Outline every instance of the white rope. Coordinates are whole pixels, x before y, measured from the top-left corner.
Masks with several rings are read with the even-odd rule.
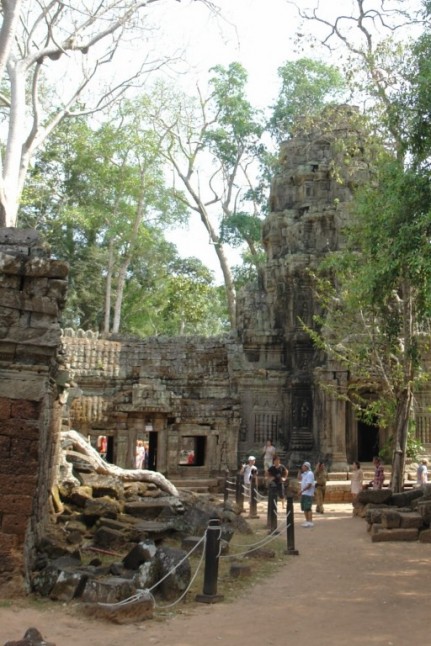
[[[151,592],[153,590],[177,569],[197,548],[206,538],[206,532],[200,539],[193,547],[188,554],[187,554],[168,572],[156,583],[147,591]]]
[[[206,540],[205,540],[200,559],[194,574],[185,590],[182,594],[177,600],[170,604],[161,606],[162,605],[157,605],[154,595],[150,592],[151,596],[153,599],[154,607],[162,610],[174,607],[176,605],[182,600],[190,589],[193,584],[196,577],[201,567],[203,559],[205,554]],[[203,538],[206,539],[206,532]]]
[[[106,607],[118,607],[122,606],[127,605],[136,601],[137,601],[144,596],[145,596],[145,592],[146,591],[142,590],[129,597],[118,602],[114,603],[97,602],[98,607],[99,606]]]
[[[242,547],[249,547],[245,551],[237,553],[225,555],[221,555],[220,558],[227,558],[249,555],[250,551],[253,551],[259,547],[261,548],[272,542],[276,538],[278,538],[280,533],[281,533],[281,529],[277,528],[275,530],[263,539],[258,543],[247,546]],[[252,550],[249,548],[255,548]],[[288,525],[286,526],[285,530]]]
[[[221,556],[221,558],[226,558],[230,556],[236,556],[248,553],[250,548],[254,548],[261,547],[267,543],[271,542],[273,538],[277,538],[279,534],[290,525],[287,521],[277,528],[271,533],[255,543],[249,544],[240,544],[242,545],[234,544],[231,546],[243,549],[244,547],[245,551],[243,552],[237,553]]]

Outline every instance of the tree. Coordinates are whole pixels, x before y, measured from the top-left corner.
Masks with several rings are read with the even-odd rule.
[[[198,214],[218,258],[223,275],[231,324],[235,326],[235,286],[223,244],[227,226],[235,227],[237,233],[242,232],[251,252],[256,254],[257,239],[249,235],[251,228],[244,226],[244,221],[256,222],[259,218],[258,204],[247,202],[249,209],[245,210],[246,191],[252,188],[253,180],[251,165],[256,159],[256,153],[263,127],[259,112],[252,107],[245,95],[247,75],[243,67],[236,62],[225,68],[217,66],[211,70],[213,74],[209,81],[210,93],[205,98],[197,87],[197,96],[189,97],[160,84],[156,86],[152,97],[151,118],[160,138],[163,154],[173,171],[175,188],[178,199],[184,202],[191,211]],[[176,188],[179,179],[182,191]],[[241,214],[242,220],[241,229],[238,225]]]
[[[218,299],[212,293],[212,275],[197,262],[180,261],[173,245],[166,242],[161,229],[185,217],[183,205],[174,200],[158,156],[154,133],[147,130],[141,119],[140,101],[125,104],[118,117],[94,130],[85,119],[64,122],[53,134],[48,145],[37,155],[24,196],[19,223],[32,226],[36,225],[60,256],[71,264],[69,293],[63,324],[115,333],[120,330],[143,334],[171,334],[195,327],[207,333],[221,330],[217,319],[203,301],[203,293],[208,294],[208,302],[214,304]],[[181,291],[173,287],[174,279],[187,281],[190,304],[184,299],[181,325],[167,316],[167,302],[181,304]]]
[[[329,103],[339,102],[340,98],[346,91],[346,84],[340,72],[336,67],[308,58],[301,58],[295,61],[288,61],[278,69],[278,74],[281,80],[281,87],[269,121],[269,130],[279,144],[287,136],[292,134],[293,127],[301,122],[301,127],[306,126],[305,121],[318,117],[321,113],[323,107]]]
[[[140,36],[140,48],[145,37],[145,9],[157,0],[110,0],[106,2],[91,0],[76,8],[67,3],[45,0],[35,3],[24,3],[20,1],[2,0],[1,6],[3,21],[0,30],[0,58],[1,106],[5,123],[0,172],[0,226],[15,226],[18,208],[30,162],[35,152],[64,118],[100,111],[110,105],[136,83],[143,73],[160,66],[163,61],[148,61],[145,55],[136,57],[137,64],[129,63],[130,71],[124,76],[115,73],[109,84],[105,77],[103,86],[94,87],[105,67],[118,57],[121,42],[128,37],[131,41]],[[200,0],[210,6],[212,3]]]
[[[404,64],[403,52],[411,46],[395,41],[392,35],[402,28],[404,32],[421,18],[418,14],[410,15],[400,10],[389,11],[389,3],[378,11],[364,0],[357,0],[354,5],[357,11],[350,16],[339,16],[332,23],[322,18],[317,10],[301,13],[306,20],[315,20],[328,31],[321,41],[329,48],[335,40],[347,49],[349,56],[347,71],[355,78],[354,88],[371,98],[370,116],[376,131],[383,135],[389,155],[382,155],[367,186],[358,192],[355,199],[355,221],[353,231],[354,254],[342,254],[341,264],[334,264],[336,295],[329,302],[328,327],[337,311],[347,311],[355,301],[362,327],[353,337],[349,333],[352,323],[350,317],[325,346],[335,352],[344,347],[338,358],[345,361],[350,352],[344,340],[367,341],[367,350],[359,353],[365,363],[371,355],[373,362],[367,374],[379,377],[379,385],[374,384],[376,394],[382,393],[380,411],[384,406],[383,398],[388,396],[392,417],[387,420],[393,439],[392,487],[396,492],[402,488],[410,416],[414,385],[418,375],[423,331],[427,329],[430,312],[429,297],[431,286],[429,270],[430,202],[429,177],[422,172],[416,162],[412,124],[416,122],[418,101],[430,78],[414,76]],[[410,100],[410,110],[407,118],[402,108],[405,97],[412,94],[417,98]],[[390,33],[386,39],[377,36],[376,25]],[[358,367],[359,382],[362,373]]]

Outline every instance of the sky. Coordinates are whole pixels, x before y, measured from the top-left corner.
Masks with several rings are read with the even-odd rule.
[[[193,91],[196,81],[204,83],[208,76],[208,69],[217,64],[227,65],[233,61],[239,61],[249,73],[249,98],[254,106],[264,108],[275,100],[279,85],[277,70],[293,54],[291,43],[297,24],[296,10],[284,0],[216,0],[222,11],[219,16],[215,16],[199,3],[171,3],[159,6],[157,19],[152,13],[152,18],[160,25],[159,42],[162,49],[173,52],[183,50],[186,64],[178,66],[182,73],[172,76],[178,84]],[[176,244],[181,255],[197,257],[215,272],[217,282],[223,282],[217,258],[202,224],[193,218],[194,225],[187,229],[166,232],[166,237]],[[237,251],[227,249],[230,263],[239,263],[239,255]],[[155,14],[156,2],[151,9]]]
[[[255,107],[266,108],[274,104],[280,86],[277,69],[288,60],[293,60],[301,56],[312,57],[317,55],[316,49],[297,52],[294,43],[300,24],[297,9],[286,0],[213,0],[220,8],[220,15],[214,15],[202,3],[189,0],[178,2],[164,0],[151,5],[151,18],[158,25],[157,46],[162,53],[182,53],[184,61],[171,76],[178,85],[193,92],[197,79],[202,86],[208,78],[208,69],[217,64],[226,65],[238,60],[248,72],[248,97]],[[177,245],[179,253],[184,256],[196,256],[215,272],[217,282],[222,283],[222,276],[214,249],[209,243],[208,236],[203,226],[194,217],[190,229],[166,233],[166,237]],[[319,6],[319,10],[330,21],[341,14],[351,15],[352,7],[357,5],[356,0],[296,0],[301,7]],[[239,253],[226,249],[231,264],[239,263]],[[409,9],[419,4],[421,0],[404,0],[402,4]],[[381,8],[381,0],[367,0],[366,7]],[[393,4],[397,4],[396,0],[388,0]],[[310,29],[317,30],[308,23]],[[326,57],[324,62],[332,62]]]

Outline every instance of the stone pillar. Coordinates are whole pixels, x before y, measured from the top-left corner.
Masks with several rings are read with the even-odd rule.
[[[331,460],[331,471],[347,471],[348,467],[347,461],[346,444],[346,402],[341,396],[347,384],[347,371],[333,370],[316,370],[319,377],[318,381],[324,380],[325,384],[325,389],[319,393],[322,402],[321,407],[322,414],[318,413],[321,418],[320,423],[320,453],[323,457],[328,456]],[[320,406],[316,409],[319,413]]]
[[[166,426],[166,421],[164,416],[155,416],[153,422],[153,430],[157,432],[157,471],[165,474],[168,470],[167,458],[168,446],[167,448],[168,438],[168,434]]]
[[[24,590],[33,555],[33,548],[45,531],[48,520],[49,500],[57,456],[62,404],[62,390],[68,380],[65,371],[60,369],[58,352],[61,334],[59,316],[66,295],[68,267],[66,263],[50,259],[35,231],[2,228],[0,232],[0,497],[0,593],[20,589]]]

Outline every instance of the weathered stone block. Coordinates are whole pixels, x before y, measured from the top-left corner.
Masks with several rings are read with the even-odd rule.
[[[414,541],[418,540],[419,533],[418,529],[411,528],[409,529],[385,529],[383,528],[378,531],[372,532],[371,536],[372,542],[380,542],[403,541]]]
[[[60,572],[56,581],[49,595],[53,601],[70,602],[75,597],[79,597],[88,579],[88,574],[80,571],[67,571],[65,570]]]
[[[137,590],[135,586],[131,580],[120,577],[107,577],[99,580],[91,579],[87,580],[82,596],[82,601],[93,603],[99,602],[104,603],[113,603],[124,600],[136,594]]]
[[[391,529],[400,527],[401,520],[400,515],[397,511],[387,510],[382,512],[381,519],[381,523],[383,527],[387,529]]]
[[[243,563],[236,562],[231,564],[230,571],[230,576],[234,578],[246,577],[251,576],[252,570],[250,565]]]
[[[418,513],[420,514],[425,524],[430,525],[431,523],[431,500],[426,500],[424,501],[418,501],[417,508]]]
[[[11,408],[11,418],[30,419],[38,419],[40,414],[40,403],[38,402],[22,400],[12,401]]]
[[[419,541],[423,543],[431,543],[431,529],[428,528],[421,531],[420,530],[419,537]]]
[[[166,547],[160,547],[157,551],[155,559],[158,565],[158,572],[160,576],[160,583],[156,589],[166,600],[170,600],[178,598],[187,588],[191,579],[191,569],[189,559],[184,559],[186,553],[182,550]]]
[[[24,539],[28,524],[29,519],[29,515],[4,514],[3,513],[0,530],[6,534],[15,534],[20,540]]]
[[[400,528],[421,528],[423,525],[423,518],[419,513],[411,511],[413,512],[400,512],[399,517],[400,515]]]
[[[154,542],[150,540],[146,540],[148,541],[143,541],[134,546],[130,552],[124,557],[123,562],[124,567],[128,569],[136,570],[144,563],[151,560],[155,557],[157,550]]]
[[[102,606],[97,604],[85,604],[84,609],[85,613],[90,616],[99,619],[108,620],[114,623],[120,624],[137,623],[153,618],[154,600],[151,594],[146,590],[138,590],[137,596],[120,605],[112,604]]]
[[[11,401],[9,398],[5,397],[0,397],[0,420],[9,419],[11,415]]]
[[[26,515],[30,513],[32,508],[32,497],[30,496],[19,495],[14,493],[15,494],[3,494],[0,498],[0,512],[4,512],[9,513],[13,512],[15,514],[22,514]]]
[[[94,544],[100,547],[104,548],[108,548],[112,550],[117,550],[123,548],[128,541],[127,537],[125,537],[124,533],[118,530],[107,527],[102,526],[97,529],[94,535]]]

